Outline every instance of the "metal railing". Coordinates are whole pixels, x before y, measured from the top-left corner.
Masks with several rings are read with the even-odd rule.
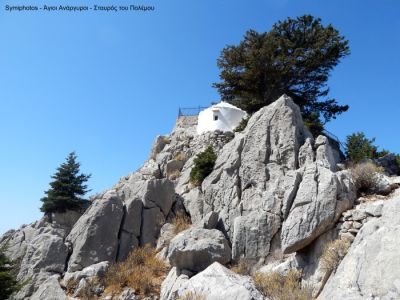
[[[346,150],[345,146],[343,144],[339,139],[337,136],[330,132],[324,129],[321,133],[330,139],[337,143],[338,147],[342,153],[343,154],[345,154]]]
[[[199,107],[189,108],[185,108],[179,107],[178,112],[178,117],[185,116],[197,116],[200,112],[202,110],[207,108],[208,107],[204,107],[198,106]]]

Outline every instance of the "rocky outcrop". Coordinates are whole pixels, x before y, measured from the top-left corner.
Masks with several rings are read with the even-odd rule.
[[[215,262],[202,272],[192,277],[188,280],[182,280],[179,288],[175,293],[176,296],[195,295],[201,296],[208,300],[232,299],[233,300],[260,300],[264,299],[260,292],[255,288],[254,284],[248,276],[241,276],[231,271],[217,262]],[[160,298],[163,299],[177,299],[175,298]]]
[[[215,131],[196,135],[196,117],[180,117],[170,135],[157,137],[148,160],[135,172],[123,177],[111,189],[93,197],[90,207],[82,216],[71,213],[52,216],[0,237],[0,245],[7,243],[9,255],[14,259],[21,259],[20,279],[32,278],[31,282],[20,293],[19,299],[30,296],[36,292],[43,296],[43,290],[38,290],[52,275],[64,275],[63,282],[77,281],[76,296],[88,286],[90,278],[100,276],[111,263],[125,260],[134,248],[150,244],[160,250],[158,256],[168,261],[173,268],[162,285],[161,299],[173,299],[188,292],[206,294],[208,299],[263,299],[249,278],[231,272],[221,265],[229,263],[247,262],[256,269],[263,264],[269,264],[266,268],[286,271],[292,268],[302,269],[305,275],[303,281],[317,286],[317,292],[322,288],[325,275],[320,270],[319,259],[325,244],[340,234],[349,234],[357,239],[366,225],[385,213],[380,206],[350,210],[356,197],[354,184],[348,171],[339,170],[340,152],[333,140],[322,135],[314,139],[303,123],[299,107],[285,95],[272,104],[261,109],[249,119],[246,129],[239,133]],[[189,180],[195,157],[209,146],[213,148],[218,157],[213,170],[198,187],[191,186]],[[193,226],[175,236],[173,222],[177,215],[189,215]],[[390,187],[398,186],[383,176]],[[127,297],[134,297],[131,290],[126,290]],[[51,289],[57,289],[52,278]]]
[[[202,271],[215,261],[224,264],[229,262],[231,258],[231,249],[223,234],[219,231],[214,229],[210,230],[199,228],[191,228],[180,233],[170,241],[167,257],[171,265],[176,267],[181,270],[188,270],[194,272]]]
[[[354,300],[359,299],[396,299],[400,298],[400,258],[398,254],[398,246],[400,243],[400,221],[399,217],[400,211],[400,197],[396,197],[395,199],[387,201],[383,207],[382,216],[374,219],[365,223],[355,238],[353,243],[348,253],[340,264],[336,272],[330,277],[318,299],[350,299]]]
[[[320,235],[333,227],[343,211],[351,207],[355,198],[355,190],[349,175],[346,171],[336,172],[339,155],[325,136],[319,136],[315,141],[303,124],[300,111],[289,97],[283,96],[277,101],[255,113],[250,119],[244,132],[236,134],[234,139],[223,147],[219,154],[213,171],[204,181],[200,189],[186,191],[185,187],[181,188],[185,206],[195,223],[212,210],[219,213],[219,220],[217,228],[226,234],[232,244],[232,256],[235,261],[242,259],[264,260],[271,252],[272,241],[280,234],[280,251],[284,253],[294,252],[307,246]]]

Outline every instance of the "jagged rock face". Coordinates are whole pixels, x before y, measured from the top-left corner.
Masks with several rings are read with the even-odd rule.
[[[318,299],[346,299],[350,300],[363,299],[400,299],[400,263],[399,248],[400,242],[400,194],[397,198],[386,202],[383,209],[381,218],[366,222],[357,235],[349,251],[339,266],[336,272],[330,277]]]
[[[267,256],[270,251],[271,242],[280,231],[282,252],[287,253],[296,251],[308,245],[321,234],[331,228],[342,212],[351,206],[355,197],[354,188],[346,172],[335,173],[338,156],[332,149],[327,138],[323,136],[318,137],[315,142],[303,124],[300,111],[290,98],[283,96],[279,100],[268,106],[263,108],[251,117],[244,132],[235,136],[220,152],[213,171],[203,182],[199,196],[193,198],[193,192],[181,195],[187,199],[189,213],[194,210],[201,211],[199,218],[211,211],[219,212],[220,220],[218,228],[227,234],[232,243],[232,258],[237,261],[242,258],[258,260]],[[200,204],[197,199],[203,199]]]
[[[73,249],[68,264],[68,272],[74,272],[96,263],[103,261],[115,261],[118,248],[118,235],[123,215],[123,202],[117,197],[115,193],[107,192],[102,199],[95,200],[90,207],[78,221],[68,236],[67,241],[72,244]]]

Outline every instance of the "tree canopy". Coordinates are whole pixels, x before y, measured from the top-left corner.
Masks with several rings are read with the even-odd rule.
[[[74,151],[68,155],[65,162],[58,167],[56,173],[51,177],[54,179],[50,184],[50,189],[45,192],[47,196],[41,199],[42,203],[41,211],[46,213],[57,212],[64,212],[69,209],[72,210],[79,210],[86,201],[82,197],[89,191],[85,182],[87,182],[91,175],[80,174],[80,163],[76,161],[77,157]]]
[[[348,42],[332,25],[323,26],[320,19],[307,14],[296,19],[288,18],[273,25],[271,31],[259,33],[254,30],[247,31],[242,41],[237,45],[230,45],[223,49],[217,63],[221,71],[220,76],[221,82],[212,84],[220,94],[222,99],[252,113],[276,100],[283,94],[290,96],[300,107],[305,118],[313,114],[312,119],[322,116],[326,122],[349,109],[347,105],[339,105],[336,100],[328,97],[329,90],[327,83],[330,73],[343,57],[350,53]]]

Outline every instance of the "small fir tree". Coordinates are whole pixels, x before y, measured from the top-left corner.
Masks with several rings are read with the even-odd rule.
[[[51,188],[44,193],[48,195],[40,200],[44,203],[42,204],[41,211],[45,213],[58,212],[64,212],[67,210],[80,210],[87,200],[81,198],[89,191],[85,182],[87,182],[91,175],[80,174],[80,163],[76,161],[77,156],[74,151],[68,155],[65,163],[61,164],[61,166],[57,168],[57,172],[51,177],[55,180],[50,183]]]

